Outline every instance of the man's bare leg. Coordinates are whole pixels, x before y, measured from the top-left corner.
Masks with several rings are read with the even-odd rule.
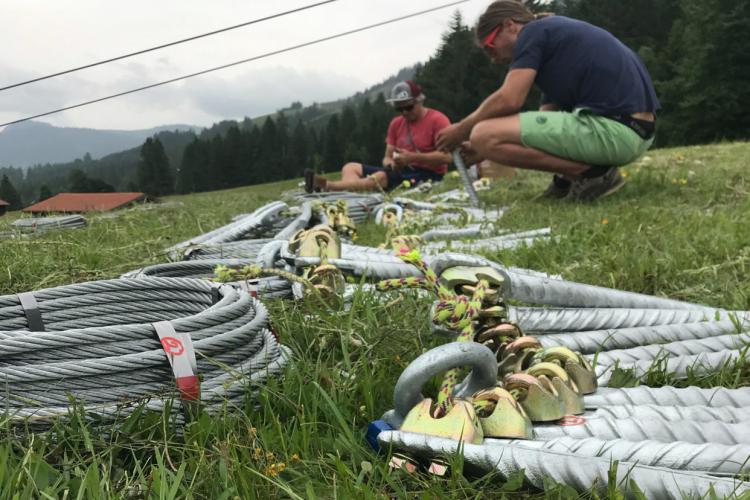
[[[520,129],[520,116],[516,114],[511,116],[487,120],[476,125],[472,131],[470,141],[471,145],[482,157],[495,162],[521,168],[556,173],[570,180],[578,179],[581,174],[590,168],[590,165],[561,158],[547,153],[543,151],[525,147],[521,144]]]
[[[387,187],[388,181],[385,172],[377,172],[369,177],[365,177],[363,171],[362,164],[352,162],[345,165],[342,169],[342,178],[338,181],[330,181],[321,176],[315,176],[314,181],[315,186],[328,191],[372,191],[377,190],[377,183],[384,189]]]

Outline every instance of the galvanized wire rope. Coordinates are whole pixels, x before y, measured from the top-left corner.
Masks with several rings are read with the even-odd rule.
[[[581,418],[581,423],[574,425],[538,424],[534,426],[534,439],[547,440],[563,436],[567,436],[580,439],[594,437],[605,440],[620,439],[631,441],[640,441],[649,440],[665,442],[715,443],[729,445],[743,444],[750,445],[750,422],[730,423],[715,421],[665,420],[657,417],[645,418],[637,418],[633,417],[612,419],[604,417]]]
[[[690,340],[684,340],[661,344],[653,344],[633,347],[626,349],[611,350],[598,353],[597,358],[597,363],[605,366],[614,364],[616,362],[623,364],[650,361],[666,355],[671,357],[686,356],[691,356],[706,353],[715,353],[719,351],[741,349],[750,342],[750,334],[742,333]]]
[[[664,406],[644,404],[640,405],[627,405],[603,406],[587,412],[587,416],[603,417],[613,419],[634,417],[643,418],[657,417],[667,421],[678,420],[690,420],[699,422],[718,421],[729,423],[737,423],[750,420],[750,407],[733,407],[727,406],[717,407],[699,406]]]
[[[574,332],[539,334],[534,335],[544,347],[563,346],[586,354],[617,349],[625,349],[638,346],[653,344],[660,344],[682,340],[709,338],[732,333],[738,333],[749,326],[745,319],[715,321],[711,317],[712,321],[701,321],[693,323],[683,323],[633,327],[627,328],[612,328],[600,330],[583,330]]]
[[[484,445],[489,446],[500,444],[535,449],[552,450],[581,456],[596,457],[651,466],[716,475],[736,475],[750,471],[750,444],[725,445],[714,443],[701,443],[672,442],[668,443],[650,440],[634,442],[622,439],[607,440],[596,438],[576,438],[565,436],[545,441],[515,441],[487,439]]]
[[[609,473],[613,465],[609,458],[581,456],[555,450],[540,450],[500,444],[491,446],[470,444],[448,439],[396,431],[385,431],[377,437],[383,443],[396,449],[406,449],[421,456],[432,457],[456,454],[460,449],[466,461],[485,470],[497,472],[502,480],[523,470],[525,480],[543,490],[549,479],[569,485],[579,491],[588,491],[593,487],[601,495],[606,495]],[[617,468],[616,483],[619,490],[629,497],[634,496],[631,479],[647,498],[682,500],[686,495],[706,495],[711,489],[718,497],[726,497],[748,491],[750,484],[725,478],[704,475],[691,471],[684,471],[643,465],[632,462],[620,462]]]
[[[246,292],[227,285],[218,287],[204,280],[147,277],[137,279],[97,281],[42,290],[33,293],[45,331],[26,331],[29,322],[18,295],[0,296],[0,379],[5,383],[0,401],[13,417],[50,416],[65,413],[72,396],[87,408],[97,409],[150,398],[173,397],[175,384],[166,355],[155,333],[154,321],[168,321],[175,331],[189,334],[196,352],[197,372],[202,378],[203,402],[208,409],[216,409],[221,403],[221,396],[238,397],[246,391],[232,387],[243,386],[252,372],[271,369],[274,374],[283,367],[286,357],[278,343],[268,330],[268,316],[265,307]]]
[[[734,389],[720,387],[710,388],[688,387],[684,388],[666,387],[655,388],[643,386],[628,388],[599,388],[595,393],[584,396],[584,404],[586,408],[596,408],[604,406],[635,405],[680,406],[704,406],[713,408],[726,406],[738,408],[750,406],[750,388],[746,387]]]

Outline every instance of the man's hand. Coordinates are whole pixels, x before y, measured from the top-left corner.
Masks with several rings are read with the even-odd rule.
[[[475,150],[471,147],[470,141],[466,141],[461,144],[460,153],[463,160],[466,165],[470,165],[475,164],[480,162],[485,159]]]
[[[396,166],[400,168],[408,166],[415,161],[414,153],[400,148],[396,148],[393,160]]]
[[[385,157],[382,162],[383,167],[387,170],[393,169],[394,165],[394,159],[390,157]]]
[[[437,133],[436,146],[438,150],[450,152],[460,145],[463,141],[467,140],[470,134],[471,130],[466,127],[463,122],[450,125]]]

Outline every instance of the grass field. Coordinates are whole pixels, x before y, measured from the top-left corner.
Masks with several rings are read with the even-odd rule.
[[[159,414],[132,417],[118,433],[72,420],[43,435],[28,435],[6,425],[0,445],[0,498],[371,498],[394,497],[423,498],[579,498],[572,488],[551,484],[545,492],[524,488],[520,479],[503,483],[493,476],[465,478],[458,463],[446,479],[387,472],[386,457],[372,453],[363,440],[366,425],[392,406],[392,388],[402,369],[421,352],[443,342],[430,336],[427,322],[429,301],[407,293],[385,304],[365,295],[358,296],[349,312],[343,313],[290,302],[271,302],[272,320],[284,343],[292,348],[296,360],[283,379],[275,380],[263,390],[257,409],[248,403],[245,413],[197,420],[178,433]],[[491,256],[503,263],[561,274],[566,279],[697,302],[730,309],[749,310],[750,224],[750,142],[653,151],[639,163],[625,167],[628,185],[611,198],[586,206],[529,200],[546,186],[548,177],[526,172],[509,181],[496,181],[492,190],[481,194],[486,203],[509,206],[500,226],[520,230],[550,226],[561,239]],[[89,280],[111,278],[146,264],[164,261],[164,247],[214,228],[273,199],[296,183],[287,182],[172,198],[165,201],[180,203],[89,217],[88,228],[17,240],[0,240],[0,295]],[[678,384],[742,386],[750,381],[747,367],[733,366],[719,373]],[[363,244],[377,244],[384,233],[375,227],[363,227]],[[655,372],[650,379],[655,385],[670,382],[664,375]],[[17,215],[0,217],[1,233]]]

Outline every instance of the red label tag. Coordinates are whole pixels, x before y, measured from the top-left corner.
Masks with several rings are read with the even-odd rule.
[[[171,323],[167,321],[152,323],[171,366],[182,401],[198,401],[200,397],[200,387],[197,375],[197,363],[190,334],[183,332],[176,332]]]
[[[567,415],[562,418],[557,424],[561,426],[575,426],[582,425],[586,423],[586,418],[584,417],[573,415]]]
[[[190,376],[176,378],[176,381],[182,400],[191,401],[198,401],[200,398],[200,393],[199,378],[194,375]]]

